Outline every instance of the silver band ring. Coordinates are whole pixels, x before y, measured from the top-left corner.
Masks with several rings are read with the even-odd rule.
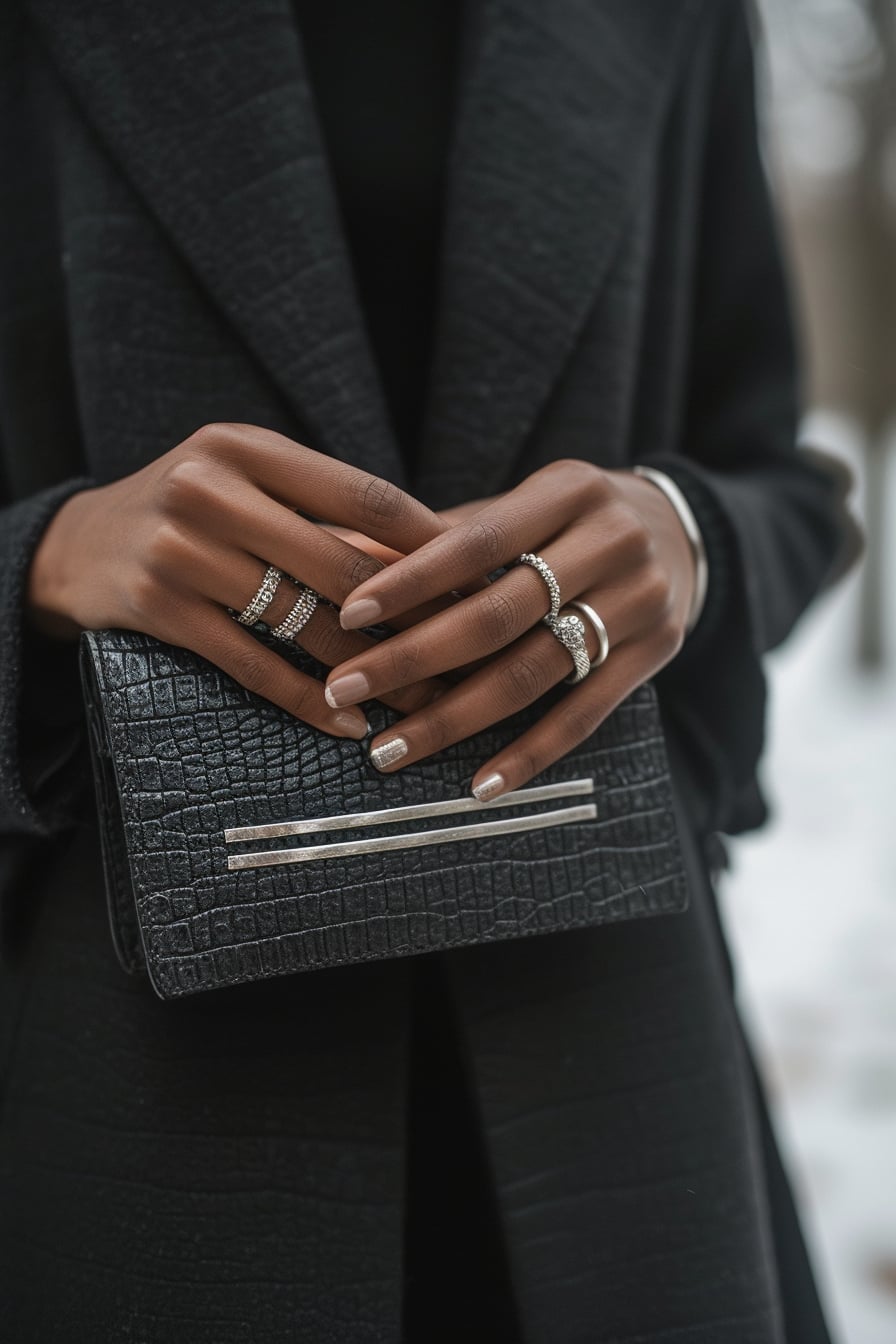
[[[559,584],[553,572],[541,556],[531,553],[524,553],[518,558],[518,563],[531,567],[540,575],[548,590],[550,605],[548,616],[543,619],[554,620],[558,617],[561,604],[561,597]]]
[[[578,609],[588,619],[594,630],[598,640],[598,652],[590,665],[590,670],[596,670],[606,659],[610,650],[610,643],[608,634],[605,624],[593,607],[581,600],[569,601],[568,606]]]
[[[274,598],[283,575],[282,571],[273,566],[269,566],[266,570],[260,586],[247,606],[236,618],[243,626],[251,626],[259,620]]]
[[[571,656],[574,666],[574,672],[564,680],[570,684],[577,684],[589,675],[591,664],[585,640],[585,625],[578,615],[566,615],[555,618],[545,618],[545,623],[557,639]]]
[[[305,585],[299,585],[301,589],[299,596],[292,608],[282,622],[271,631],[274,637],[286,642],[292,642],[307,624],[310,620],[318,604],[319,596],[315,590]]]

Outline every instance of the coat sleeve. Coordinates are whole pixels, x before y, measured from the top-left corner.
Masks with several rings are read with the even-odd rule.
[[[719,61],[704,170],[694,293],[687,408],[681,451],[650,460],[677,481],[691,504],[704,537],[709,560],[709,590],[701,619],[679,655],[658,680],[665,700],[702,762],[708,802],[707,828],[736,831],[760,824],[767,814],[755,773],[763,741],[765,685],[760,656],[783,640],[821,587],[850,563],[858,533],[846,510],[849,473],[798,447],[799,375],[787,289],[757,136],[752,46],[741,0],[727,7],[733,18]]]
[[[0,744],[0,835],[50,835],[70,822],[86,782],[80,750],[82,735],[76,644],[47,640],[29,628],[26,618],[26,584],[32,556],[53,515],[72,494],[93,484],[87,479],[72,479],[0,508]]]

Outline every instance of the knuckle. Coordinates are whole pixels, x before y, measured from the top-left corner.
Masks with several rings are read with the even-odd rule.
[[[184,442],[203,455],[219,456],[243,442],[248,427],[231,422],[212,422],[201,426]]]
[[[133,614],[146,622],[165,609],[165,595],[164,586],[154,572],[143,570],[131,579],[126,590],[127,601]]]
[[[238,650],[233,657],[232,674],[241,685],[252,693],[263,695],[270,689],[271,676],[269,667],[260,646],[255,648],[248,646]]]
[[[551,683],[550,674],[545,664],[532,655],[520,654],[507,662],[501,673],[502,692],[513,704],[528,704],[537,699],[548,690]]]
[[[373,558],[360,553],[348,560],[346,576],[347,592],[350,592],[381,571],[384,566]]]
[[[504,592],[499,584],[485,590],[475,605],[476,633],[481,636],[489,647],[503,647],[520,633],[520,606]]]
[[[662,566],[654,562],[647,567],[642,588],[644,605],[649,615],[654,618],[666,617],[670,609],[672,594],[671,586],[668,574]]]
[[[416,683],[410,687],[402,688],[391,697],[392,703],[406,715],[427,708],[432,704],[436,697],[435,683],[428,680]]]
[[[177,574],[185,565],[190,549],[187,539],[177,526],[169,522],[163,522],[155,527],[147,543],[144,558],[145,569],[155,577],[164,578]]]
[[[578,703],[574,700],[563,704],[561,711],[562,721],[561,735],[564,741],[572,745],[577,745],[590,737],[599,725],[600,715],[596,707]]]
[[[571,492],[578,497],[584,496],[588,502],[593,503],[603,500],[609,494],[609,479],[605,471],[595,464],[579,458],[563,458],[556,463],[557,468],[561,470]]]
[[[399,487],[384,479],[374,476],[370,476],[363,479],[359,487],[358,496],[358,509],[362,522],[368,526],[392,524],[400,519],[404,510],[406,497]]]
[[[652,535],[637,512],[628,503],[620,502],[618,506],[619,529],[618,548],[620,560],[631,567],[645,568],[652,563],[655,557],[655,546]]]
[[[437,752],[447,747],[457,740],[458,735],[453,722],[449,715],[435,707],[431,706],[425,713],[425,718],[422,724],[427,753]]]
[[[320,619],[317,613],[297,638],[297,642],[308,649],[314,656],[327,666],[332,667],[343,661],[355,652],[354,644],[334,621]]]
[[[677,654],[683,644],[684,632],[679,622],[668,614],[655,626],[654,637],[659,654],[667,662]]]
[[[213,452],[218,439],[219,424],[207,423],[195,430],[184,442],[182,446],[186,449],[204,454]]]
[[[487,573],[501,565],[507,555],[508,534],[505,526],[496,519],[475,519],[469,524],[466,537],[465,550],[472,560],[477,570]]]
[[[523,781],[529,781],[535,778],[552,763],[545,753],[544,753],[526,745],[523,740],[514,746],[515,764],[517,768],[514,773]]]
[[[391,676],[397,686],[406,685],[421,679],[420,667],[421,651],[417,642],[396,636],[386,642]]]
[[[207,505],[210,493],[209,463],[201,456],[188,452],[182,452],[168,465],[161,478],[161,497],[160,501],[162,512],[175,517],[197,513]]]

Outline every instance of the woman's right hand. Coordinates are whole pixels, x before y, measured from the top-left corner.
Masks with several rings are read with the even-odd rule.
[[[338,604],[383,563],[295,510],[407,554],[446,528],[434,513],[392,484],[260,427],[222,424],[203,427],[177,447],[130,476],[72,496],[55,515],[36,552],[29,575],[28,600],[32,623],[56,638],[75,638],[82,629],[130,628],[203,655],[248,689],[310,724],[336,736],[363,737],[368,729],[360,708],[333,709],[325,702],[323,685],[265,647],[227,613],[246,608],[270,563]],[[341,630],[336,610],[320,603],[300,637],[301,645],[327,666],[337,665],[370,646],[366,635]],[[430,701],[438,682],[417,683],[386,700],[405,713]],[[278,624],[296,601],[297,589],[284,579],[264,617],[267,624]]]

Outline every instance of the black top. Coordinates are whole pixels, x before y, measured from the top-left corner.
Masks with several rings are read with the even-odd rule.
[[[393,424],[406,461],[414,461],[425,399],[437,298],[438,260],[445,166],[453,114],[460,3],[444,0],[423,5],[417,0],[342,0],[326,5],[295,0],[308,68],[355,273],[361,303]]]

